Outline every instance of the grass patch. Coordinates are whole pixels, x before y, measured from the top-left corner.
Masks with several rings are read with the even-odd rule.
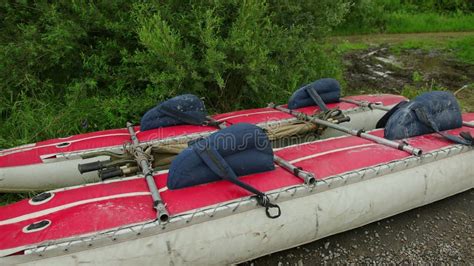
[[[455,92],[454,93],[460,104],[463,112],[474,112],[474,83],[467,85]]]
[[[12,203],[17,202],[24,199],[30,198],[36,195],[38,193],[34,193],[30,192],[32,193],[0,193],[0,206],[7,205]]]
[[[435,50],[443,50],[448,53],[450,53],[456,58],[465,63],[474,64],[474,35],[470,35],[472,36],[468,36],[451,39],[436,38],[430,39],[418,39],[406,40],[402,42],[392,44],[390,48],[391,52],[398,55],[402,53],[403,50],[410,49],[421,49],[426,51]]]
[[[343,42],[336,45],[337,48],[336,48],[339,53],[345,53],[350,51],[359,50],[364,50],[369,48],[369,45],[365,43],[353,43],[346,40],[343,41]]]
[[[474,31],[474,14],[470,13],[454,13],[446,14],[434,12],[413,12],[401,10],[397,10],[380,16],[377,22],[365,21],[361,20],[343,24],[334,29],[333,34],[335,36],[362,34],[385,33],[416,33],[439,32],[451,32]]]
[[[448,89],[443,87],[437,86],[429,86],[417,87],[406,85],[402,90],[400,94],[405,97],[409,99],[412,99],[424,93],[432,91],[448,91]]]
[[[462,112],[474,112],[474,84],[470,84],[454,93],[461,107]],[[430,86],[417,87],[413,86],[406,85],[402,90],[401,95],[408,98],[408,99],[412,99],[424,93],[432,91],[449,91],[447,88],[434,85]]]
[[[339,27],[334,29],[332,33],[332,36],[345,36],[361,34],[365,34],[384,33],[383,29],[369,25],[351,24],[344,24],[343,27]]]
[[[474,14],[462,14],[444,15],[437,13],[418,13],[416,14],[404,12],[396,12],[388,15],[386,19],[386,24],[384,32],[391,33],[408,33],[431,32],[463,31],[474,31]]]
[[[474,36],[470,36],[462,39],[456,40],[453,41],[448,44],[448,48],[452,49],[455,56],[460,60],[466,63],[474,64]]]
[[[425,50],[438,49],[441,47],[445,47],[447,43],[446,42],[445,40],[435,39],[417,39],[415,40],[407,40],[397,44],[395,44],[390,47],[390,51],[396,54],[401,54],[402,50],[411,49],[421,49]]]

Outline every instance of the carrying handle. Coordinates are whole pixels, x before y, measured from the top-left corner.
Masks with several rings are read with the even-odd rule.
[[[99,176],[101,180],[105,180],[121,176],[123,175],[123,171],[119,168],[118,167],[114,167],[112,168],[104,169],[99,171]]]
[[[266,216],[271,219],[275,219],[281,216],[281,211],[280,207],[276,204],[271,203],[268,197],[269,196],[262,194],[264,195],[257,195],[256,197],[258,204],[265,208]],[[277,213],[273,215],[271,214],[270,209],[277,209]]]

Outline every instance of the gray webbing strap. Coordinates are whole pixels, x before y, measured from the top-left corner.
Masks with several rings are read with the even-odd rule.
[[[328,108],[320,96],[316,91],[314,88],[307,88],[306,91],[309,95],[322,111],[327,111],[328,109]]]
[[[469,146],[473,146],[474,144],[473,138],[470,134],[469,132],[462,132],[460,135],[461,137],[456,136],[442,132],[439,129],[435,123],[430,119],[429,115],[425,110],[423,107],[418,108],[414,109],[416,115],[421,122],[440,135],[446,139],[447,139],[455,143],[456,143]]]

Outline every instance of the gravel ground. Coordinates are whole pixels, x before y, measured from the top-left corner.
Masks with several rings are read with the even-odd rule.
[[[446,263],[467,264],[474,264],[474,189],[465,192],[437,202],[349,231],[322,239],[293,249],[272,254],[243,264],[244,265],[282,265],[335,264],[360,263],[369,264],[406,264]]]

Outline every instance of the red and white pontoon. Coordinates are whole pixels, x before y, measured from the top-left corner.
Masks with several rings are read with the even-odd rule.
[[[62,138],[49,140],[0,151],[0,192],[39,191],[99,181],[98,172],[92,172],[80,174],[78,170],[78,165],[96,161],[110,159],[106,156],[84,159],[84,155],[96,152],[123,152],[123,145],[131,141],[129,132],[124,128],[83,134]],[[363,107],[343,101],[343,99],[373,102],[377,102],[387,106],[393,106],[406,98],[400,96],[384,94],[380,95],[368,95],[354,96],[343,98],[341,102],[328,104],[328,108],[338,108],[351,118],[350,122],[344,123],[347,127],[355,129],[363,128],[369,130],[374,128],[377,121],[385,112],[380,110]],[[145,145],[152,144],[160,145],[165,143],[182,142],[208,135],[217,130],[214,126],[178,125],[139,132],[136,127],[138,140]],[[256,109],[239,111],[212,116],[218,121],[224,122],[229,125],[245,122],[258,125],[265,128],[293,123],[296,119],[288,114],[269,108]],[[339,136],[344,133],[331,129],[327,129],[321,134],[321,138]],[[309,115],[320,109],[313,106],[296,109]]]
[[[99,157],[119,157],[114,160],[81,164],[81,172],[100,170],[100,175],[112,177],[133,173],[141,174],[44,192],[32,198],[0,208],[0,264],[23,264],[38,265],[91,263],[109,265],[123,264],[216,265],[236,263],[295,246],[363,225],[473,188],[474,174],[471,167],[474,160],[474,113],[463,115],[453,93],[438,91],[423,94],[408,102],[391,95],[355,97],[339,100],[340,85],[333,79],[323,79],[298,89],[285,107],[272,104],[267,108],[206,117],[202,102],[194,95],[178,96],[147,112],[142,120],[142,127],[150,130],[139,132],[130,124],[123,130],[114,131],[118,136],[108,138],[106,132],[84,138],[75,137],[61,142],[53,141],[32,147],[12,149],[3,153],[2,160],[12,163],[17,159],[38,160],[22,168],[44,166],[40,180],[32,173],[23,173],[21,187],[4,171],[15,167],[4,168],[2,178],[18,189],[41,181],[41,187],[65,185],[60,176],[48,177],[46,165],[64,165],[52,170],[68,174],[67,182],[83,183],[72,170],[88,151]],[[300,142],[297,138],[296,144],[272,149],[272,142],[281,132],[295,134],[295,125],[323,131],[323,137],[340,134],[352,135]],[[166,170],[157,171],[158,152],[167,140],[191,140],[178,150]],[[198,126],[169,126],[155,130],[151,128],[174,124],[174,120]],[[272,127],[272,120],[278,121],[279,125],[294,121],[291,127]],[[124,142],[129,142],[120,155],[110,153],[112,149],[120,149]],[[204,126],[204,119],[219,128]],[[315,115],[316,107],[307,107],[316,104],[322,109]],[[353,124],[339,123],[346,120],[348,115]],[[368,131],[376,126],[384,128]]]
[[[19,264],[38,265],[95,263],[100,265],[145,264],[173,265],[190,264],[220,265],[240,262],[318,239],[363,225],[452,195],[473,188],[474,184],[474,151],[472,146],[455,144],[434,133],[405,139],[405,144],[423,150],[423,155],[417,156],[355,136],[343,136],[276,149],[275,154],[290,163],[315,174],[318,182],[307,186],[300,178],[280,167],[272,171],[244,176],[241,180],[266,193],[271,201],[281,206],[281,216],[277,219],[267,219],[264,208],[258,206],[249,192],[225,180],[174,190],[167,189],[167,171],[155,172],[154,179],[170,216],[168,223],[158,222],[146,181],[142,175],[55,190],[0,208],[0,265]],[[456,135],[462,131],[474,134],[474,128],[465,126],[443,132]],[[474,120],[474,113],[462,115],[466,125]],[[384,136],[384,130],[375,130],[367,133],[373,136]]]

